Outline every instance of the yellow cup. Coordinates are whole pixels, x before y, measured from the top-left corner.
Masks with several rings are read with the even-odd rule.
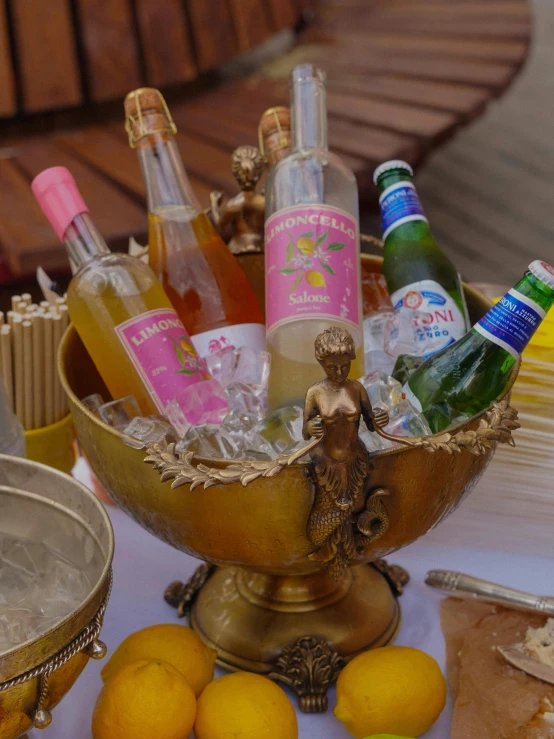
[[[76,452],[74,442],[73,422],[71,413],[58,422],[38,429],[25,431],[27,458],[40,463],[46,464],[66,473],[70,473],[76,461]]]

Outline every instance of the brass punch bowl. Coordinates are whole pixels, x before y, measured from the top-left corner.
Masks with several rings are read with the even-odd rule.
[[[389,449],[372,455],[368,486],[370,494],[377,491],[385,525],[352,559],[340,578],[331,578],[322,563],[309,556],[315,549],[306,529],[314,501],[314,488],[306,462],[280,464],[280,469],[232,475],[233,463],[225,460],[175,460],[181,471],[179,480],[167,472],[167,464],[145,465],[145,452],[124,445],[120,434],[100,421],[79,400],[96,391],[106,398],[110,397],[74,328],[69,328],[60,347],[59,368],[80,440],[94,470],[113,498],[134,520],[163,541],[207,563],[190,587],[174,588],[169,600],[181,601],[181,612],[191,605],[190,621],[204,641],[218,650],[219,662],[232,669],[248,669],[273,675],[285,669],[275,667],[286,649],[298,648],[299,640],[309,636],[328,646],[343,660],[366,648],[391,642],[399,628],[400,612],[396,597],[404,577],[381,560],[419,538],[457,507],[485,471],[496,446],[488,441],[482,428],[503,422],[502,408],[491,415],[484,412],[451,431],[449,440],[427,437],[414,446]],[[263,293],[263,255],[252,254],[238,258],[259,296]],[[483,296],[466,286],[465,293],[472,322],[478,320],[491,305]],[[362,270],[370,272],[380,271],[380,258],[362,255]]]

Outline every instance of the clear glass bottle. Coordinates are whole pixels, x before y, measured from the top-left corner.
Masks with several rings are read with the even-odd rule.
[[[374,179],[380,193],[379,199],[383,231],[384,253],[382,271],[385,276],[395,309],[411,309],[428,314],[429,318],[422,327],[428,336],[425,356],[429,356],[462,337],[470,327],[469,320],[460,277],[454,265],[435,241],[412,180],[413,172],[409,164],[401,160],[392,160],[383,163],[375,170]]]
[[[61,240],[65,243],[74,276],[67,291],[67,303],[71,320],[113,398],[117,399],[130,395],[135,397],[144,416],[159,413],[165,415],[165,407],[187,386],[209,377],[168,297],[151,269],[139,259],[125,254],[112,254],[88,214],[88,209],[81,197],[71,173],[65,167],[53,167],[42,172],[33,180],[32,189],[43,211]]]
[[[268,349],[273,357],[269,383],[269,408],[302,403],[308,386],[322,379],[321,370],[314,356],[314,340],[319,333],[333,325],[348,329],[355,341],[356,359],[352,364],[351,378],[363,376],[363,343],[359,255],[359,217],[357,184],[354,175],[339,158],[328,150],[325,73],[309,63],[294,68],[291,78],[291,104],[293,149],[290,154],[277,162],[270,172],[266,187],[265,251],[266,255],[266,321]]]
[[[522,279],[464,336],[454,344],[443,349],[428,359],[411,375],[403,389],[407,397],[417,409],[425,415],[433,432],[441,432],[460,416],[471,416],[486,408],[506,391],[510,381],[512,369],[531,338],[554,303],[554,268],[547,263],[537,260],[532,262]]]
[[[265,349],[265,329],[262,311],[254,291],[235,257],[229,250],[200,206],[187,176],[175,138],[176,128],[163,97],[157,89],[143,88],[128,94],[125,101],[126,125],[131,146],[137,150],[147,192],[149,228],[149,263],[163,285],[176,311],[190,333],[194,345],[200,357],[229,346],[247,346],[257,349]]]

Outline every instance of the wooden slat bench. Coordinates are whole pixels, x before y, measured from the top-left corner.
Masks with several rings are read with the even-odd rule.
[[[288,102],[288,73],[297,62],[310,61],[322,64],[328,72],[329,139],[331,147],[340,153],[357,174],[364,203],[376,202],[371,176],[374,166],[385,159],[401,157],[418,166],[430,151],[483,112],[488,102],[504,92],[524,62],[531,34],[528,0],[201,0],[8,0],[0,5],[0,265],[0,281],[26,279],[40,265],[53,272],[66,269],[66,255],[34,201],[29,186],[31,178],[44,167],[63,164],[73,172],[99,228],[113,248],[125,248],[129,234],[143,239],[146,232],[145,193],[136,155],[126,144],[121,103],[126,91],[141,85],[154,85],[166,90],[179,131],[178,142],[198,196],[205,206],[211,189],[237,190],[230,169],[230,152],[241,143],[256,144],[258,118],[267,107]],[[247,76],[218,72],[279,32],[289,31],[281,36],[280,51]]]

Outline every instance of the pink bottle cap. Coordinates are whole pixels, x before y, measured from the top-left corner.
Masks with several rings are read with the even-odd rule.
[[[90,212],[80,194],[75,181],[72,175],[67,168],[59,166],[46,169],[35,177],[31,185],[32,190],[43,212],[62,242],[64,239],[64,235],[68,227],[77,215]]]

